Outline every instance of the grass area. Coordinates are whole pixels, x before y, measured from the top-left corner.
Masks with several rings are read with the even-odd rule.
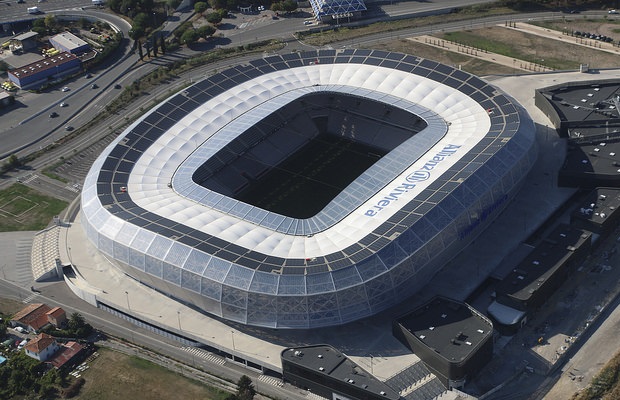
[[[0,297],[0,315],[9,316],[13,315],[22,309],[25,305],[18,301]]]
[[[405,39],[399,39],[381,44],[380,48],[383,50],[417,55],[416,56],[433,60],[455,67],[479,76],[499,74],[509,74],[514,73],[514,69],[512,68],[471,57],[461,53],[453,52]],[[378,47],[373,45],[368,47],[374,49]]]
[[[520,32],[511,32],[501,26],[481,29],[446,33],[439,35],[440,38],[461,44],[512,58],[546,66],[558,70],[565,70],[578,69],[580,62],[567,57],[570,53],[567,49],[574,46],[576,51],[578,46],[571,44],[564,44],[555,40],[527,34]]]
[[[0,191],[0,226],[0,232],[17,231],[34,231],[43,229],[48,225],[55,215],[57,215],[66,207],[68,203],[42,194],[33,189],[21,184],[15,184],[4,190]]]
[[[104,400],[147,399],[151,400],[186,399],[193,399],[216,400],[225,399],[229,393],[203,384],[180,375],[153,363],[134,356],[130,356],[107,349],[100,349],[98,357],[90,363],[90,368],[83,372],[82,376],[86,381],[76,399]]]

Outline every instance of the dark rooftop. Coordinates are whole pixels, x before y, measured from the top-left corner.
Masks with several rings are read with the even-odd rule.
[[[614,215],[618,212],[620,205],[620,191],[616,188],[597,188],[590,193],[576,208],[571,215],[572,218],[590,222],[598,225],[602,225]]]
[[[73,53],[64,52],[57,55],[38,61],[23,66],[9,71],[9,73],[20,79],[23,79],[28,76],[33,75],[42,71],[55,68],[59,66],[73,61],[77,59],[77,58]]]
[[[483,342],[493,333],[492,324],[488,319],[464,303],[442,297],[436,297],[410,314],[398,318],[398,323],[413,334],[427,346],[451,362],[458,362],[467,358]]]
[[[526,302],[555,272],[558,268],[562,266],[575,250],[585,244],[589,244],[591,239],[591,233],[568,225],[560,225],[539,245],[503,280],[498,284],[496,291],[498,295],[503,294]]]
[[[380,394],[387,399],[399,399],[400,395],[384,383],[380,381],[373,376],[336,349],[328,345],[315,345],[311,346],[285,349],[281,354],[282,359],[286,360],[291,363],[316,371],[318,371],[336,380],[347,382],[369,392]]]

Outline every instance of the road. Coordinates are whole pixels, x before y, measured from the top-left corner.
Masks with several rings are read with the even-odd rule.
[[[114,89],[114,84],[125,86],[159,66],[160,62],[138,63],[138,57],[132,50],[132,41],[126,38],[120,50],[116,55],[120,60],[97,73],[91,78],[80,77],[64,85],[71,89],[63,93],[60,86],[41,94],[20,91],[16,99],[19,107],[2,117],[6,122],[0,127],[0,160],[16,153],[20,157],[46,147],[67,134],[66,126],[78,127],[87,122],[118,95],[118,89]],[[220,28],[223,37],[212,40],[211,47],[238,46],[266,39],[278,39],[287,43],[286,51],[312,48],[295,40],[293,34],[298,31],[317,27],[303,25],[303,21],[311,15],[307,12],[301,13],[295,17],[272,20],[272,12],[265,11],[260,17],[240,15],[233,19],[225,19]],[[387,4],[369,3],[369,13],[363,23],[415,15],[424,15],[454,8],[488,1],[471,1],[442,0],[433,3],[401,2]],[[95,9],[83,0],[46,0],[38,4],[42,10],[65,16],[91,16],[107,21],[118,28],[128,38],[129,25],[123,18]],[[164,24],[164,32],[169,32],[193,14],[191,10],[182,13],[178,12]],[[195,50],[183,48],[175,56],[184,58],[196,54]],[[18,6],[31,6],[34,0],[26,0],[25,4],[17,4],[13,1],[5,2],[7,8]],[[0,22],[17,17],[11,13],[1,13]],[[60,115],[55,118],[48,117],[52,111]],[[100,89],[89,89],[94,82]],[[69,106],[59,107],[64,102]],[[174,55],[168,55],[169,62]]]

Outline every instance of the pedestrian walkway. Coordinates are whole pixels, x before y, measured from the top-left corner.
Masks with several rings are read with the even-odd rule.
[[[39,296],[39,293],[34,293],[29,296],[23,299],[22,302],[25,304],[31,303],[33,300]]]
[[[209,352],[202,349],[190,346],[186,346],[181,348],[182,350],[187,352],[193,355],[204,359],[212,363],[219,365],[224,365],[226,361],[224,358],[215,355]]]
[[[53,226],[35,234],[32,244],[31,258],[32,274],[36,282],[50,277],[55,274],[56,264],[56,260],[60,259],[59,243],[61,226]]]
[[[259,381],[278,387],[280,387],[284,386],[284,384],[282,380],[268,375],[259,375],[258,378]]]

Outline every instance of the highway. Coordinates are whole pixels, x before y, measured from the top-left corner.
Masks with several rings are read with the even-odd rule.
[[[90,120],[118,95],[120,89],[113,89],[116,84],[125,86],[163,64],[179,57],[184,58],[209,49],[189,49],[185,47],[174,53],[146,63],[139,63],[138,56],[132,50],[133,42],[127,37],[131,26],[122,18],[90,7],[82,0],[47,0],[41,3],[41,9],[57,15],[78,17],[85,16],[95,17],[108,22],[123,32],[125,38],[120,49],[113,57],[118,60],[112,65],[94,72],[93,77],[89,79],[83,76],[39,94],[20,91],[16,97],[18,107],[2,115],[4,123],[0,127],[0,159],[4,159],[13,153],[21,157],[48,146],[67,134],[66,126],[77,128]],[[232,19],[225,19],[219,28],[223,36],[211,40],[209,47],[238,46],[266,39],[279,39],[287,44],[285,51],[309,49],[311,47],[295,40],[293,34],[298,31],[317,27],[303,25],[303,21],[311,15],[306,12],[294,17],[272,20],[270,12],[264,12],[262,17],[238,15]],[[389,5],[379,5],[369,2],[369,16],[362,22],[399,18],[405,15],[424,15],[470,4],[481,3],[477,1],[458,2],[454,0],[444,0],[432,3],[399,2]],[[178,13],[164,24],[163,32],[168,33],[192,15],[191,11]],[[222,65],[228,65],[259,56],[253,55],[228,60]],[[209,72],[209,68],[202,68],[187,75],[197,77]],[[106,126],[116,126],[121,117],[104,122]],[[2,14],[0,22],[9,20],[12,14]],[[388,34],[375,36],[377,41],[389,38]],[[9,7],[29,5],[5,2]],[[59,117],[49,118],[51,112],[56,112]],[[68,92],[60,91],[63,86],[70,88]],[[90,89],[93,83],[98,85],[99,89]],[[64,102],[69,106],[59,107]]]

